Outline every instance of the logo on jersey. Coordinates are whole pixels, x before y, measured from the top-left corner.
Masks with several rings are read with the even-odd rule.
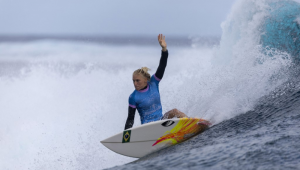
[[[162,126],[167,127],[173,125],[175,122],[171,120],[169,120],[161,124]]]
[[[126,143],[130,142],[131,130],[127,131],[125,131],[123,132],[123,136],[122,143]]]

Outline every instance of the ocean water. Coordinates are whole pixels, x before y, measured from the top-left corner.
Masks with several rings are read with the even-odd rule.
[[[236,2],[226,20],[221,24],[223,31],[221,38],[211,37],[170,37],[166,34],[169,52],[168,65],[163,79],[160,84],[160,89],[163,112],[176,108],[193,117],[201,117],[214,123],[210,129],[188,141],[152,154],[140,159],[131,158],[116,154],[103,146],[100,141],[123,130],[127,116],[128,98],[134,89],[131,78],[133,71],[143,66],[151,68],[150,73],[154,73],[158,65],[160,57],[160,48],[156,40],[156,36],[135,38],[117,37],[92,38],[88,37],[0,37],[0,169],[7,170],[29,170],[43,169],[52,170],[56,169],[77,170],[85,169],[94,170],[109,168],[116,169],[287,169],[300,169],[300,111],[300,97],[299,66],[296,60],[299,49],[271,47],[263,38],[269,32],[277,29],[265,29],[268,20],[274,16],[272,3],[277,2],[284,6],[295,1],[242,0]],[[140,125],[139,116],[136,114],[134,127]],[[294,16],[296,25],[300,16]],[[273,42],[270,37],[276,33],[268,35],[268,41]],[[296,41],[297,35],[287,41]],[[282,31],[290,31],[283,26]]]

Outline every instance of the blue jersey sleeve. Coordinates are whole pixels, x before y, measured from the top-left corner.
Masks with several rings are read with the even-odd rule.
[[[150,80],[150,82],[154,82],[157,86],[158,85],[161,79],[158,78],[154,75],[156,74],[153,74]]]
[[[129,97],[129,106],[133,108],[136,108],[135,95],[134,94],[136,93],[132,93]]]

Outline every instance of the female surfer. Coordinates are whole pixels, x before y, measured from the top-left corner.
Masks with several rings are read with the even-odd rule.
[[[133,93],[129,97],[128,117],[125,126],[125,130],[133,127],[136,108],[140,114],[141,124],[143,124],[163,119],[170,119],[174,117],[180,118],[187,117],[184,113],[176,109],[173,109],[162,115],[162,109],[159,91],[159,84],[164,74],[165,69],[167,65],[168,53],[167,46],[164,35],[160,34],[158,36],[158,41],[161,47],[162,47],[162,51],[159,65],[157,69],[155,74],[151,76],[148,72],[149,69],[147,67],[143,67],[134,71],[133,74],[133,82],[135,89]]]

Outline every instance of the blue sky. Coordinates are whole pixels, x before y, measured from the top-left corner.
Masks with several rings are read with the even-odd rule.
[[[151,35],[161,33],[179,36],[193,36],[197,35],[204,36],[221,36],[221,22],[225,20],[235,0],[190,0],[186,1],[180,0],[151,0],[147,1],[137,0],[45,0],[27,0],[23,1],[11,0],[0,0],[0,34],[5,35],[39,35],[43,34],[54,35]]]

